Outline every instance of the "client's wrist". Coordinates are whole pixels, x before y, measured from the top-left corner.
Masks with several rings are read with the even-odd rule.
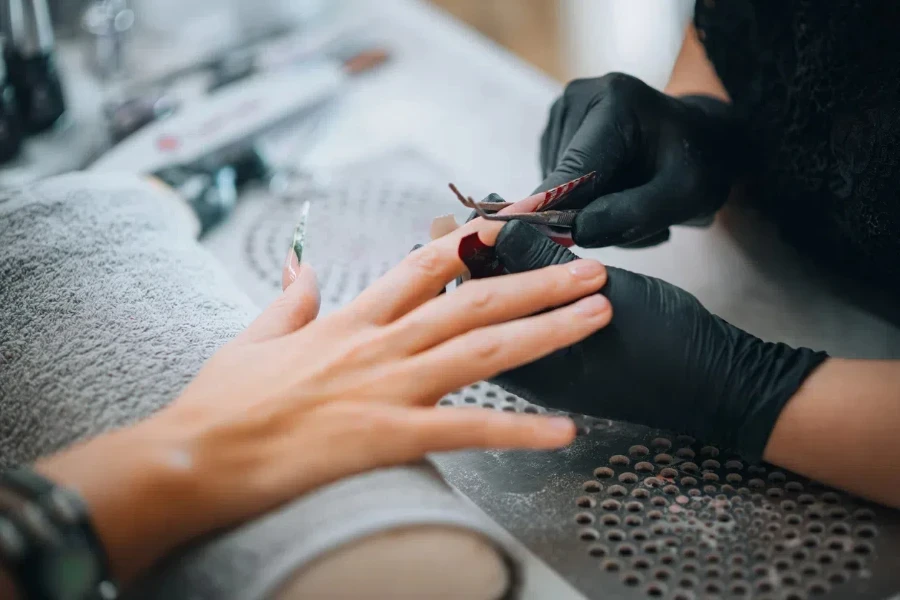
[[[196,506],[191,504],[191,470],[177,450],[178,446],[152,420],[137,426],[107,434],[40,461],[35,466],[35,470],[52,481],[79,494],[86,504],[97,534],[105,547],[113,575],[118,581],[126,583],[170,551],[193,537],[192,522],[199,512]]]

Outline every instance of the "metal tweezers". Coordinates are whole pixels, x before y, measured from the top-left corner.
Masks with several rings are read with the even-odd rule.
[[[482,218],[486,220],[506,222],[516,220],[552,227],[569,229],[573,228],[579,210],[551,210],[535,213],[522,213],[506,215],[499,215],[495,213],[514,204],[509,202],[476,202],[470,197],[464,197],[452,182],[449,186],[460,202],[466,207],[474,210]]]

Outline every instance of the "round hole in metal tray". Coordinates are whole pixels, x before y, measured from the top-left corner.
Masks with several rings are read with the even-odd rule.
[[[630,527],[638,527],[643,524],[643,520],[641,517],[634,515],[630,515],[625,518],[625,524]]]
[[[609,464],[615,466],[626,466],[630,465],[630,460],[627,456],[623,455],[615,455],[609,458]]]
[[[632,566],[634,569],[644,571],[649,569],[652,563],[647,559],[642,557],[638,557],[632,562]]]
[[[871,509],[857,509],[853,514],[853,518],[858,521],[865,522],[872,521],[874,518],[874,513]]]
[[[610,572],[619,572],[622,568],[622,564],[618,560],[612,559],[608,559],[603,562],[602,567],[605,571]]]
[[[594,476],[600,479],[606,479],[610,478],[614,476],[614,471],[607,467],[600,467],[594,470]]]
[[[587,481],[582,486],[584,491],[591,493],[599,493],[602,488],[601,484],[597,481]]]
[[[654,461],[659,465],[669,465],[673,463],[675,459],[670,455],[665,453],[661,453],[654,456]]]
[[[635,473],[626,472],[619,475],[618,480],[622,483],[628,484],[632,484],[636,483],[639,479]]]
[[[605,514],[601,519],[601,523],[606,526],[613,527],[620,525],[621,519],[617,515],[611,514]]]
[[[607,532],[606,537],[608,541],[613,542],[620,542],[624,540],[626,536],[624,531],[614,529]]]
[[[672,442],[666,438],[659,437],[652,440],[650,445],[654,448],[658,450],[667,450],[672,447]]]
[[[804,489],[802,483],[795,481],[790,481],[785,484],[785,490],[789,492],[796,493],[801,493]]]
[[[676,450],[675,455],[677,458],[686,459],[695,459],[696,454],[691,448],[683,447]]]
[[[612,499],[605,499],[601,504],[601,509],[608,511],[616,511],[620,509],[622,505],[619,501]]]
[[[577,514],[575,518],[576,523],[582,525],[588,525],[593,524],[594,520],[594,516],[590,513],[583,512]]]
[[[630,447],[628,453],[633,456],[640,457],[647,456],[650,454],[650,450],[646,446],[640,445],[635,445]]]
[[[855,532],[857,536],[865,539],[869,539],[874,538],[877,534],[877,530],[874,526],[870,525],[864,525],[857,528]]]
[[[845,583],[850,579],[844,572],[840,571],[834,571],[828,576],[828,580],[830,584],[836,585],[840,585]]]
[[[596,500],[590,497],[586,496],[582,496],[576,499],[576,506],[583,508],[594,508],[596,505]]]
[[[658,476],[666,480],[675,480],[678,476],[678,471],[675,469],[670,467],[666,467],[661,469]]]
[[[627,489],[620,485],[612,485],[607,490],[607,495],[615,497],[622,497],[627,495]]]

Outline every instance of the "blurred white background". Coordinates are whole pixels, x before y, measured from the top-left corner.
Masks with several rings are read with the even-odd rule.
[[[573,78],[597,76],[612,71],[622,71],[640,77],[650,84],[659,87],[664,87],[678,51],[684,28],[692,16],[694,0],[429,0],[475,28],[558,80],[565,81]]]
[[[691,17],[694,0],[419,0],[437,5],[560,81],[603,74],[615,70],[633,74],[658,87],[664,86],[677,52],[683,29]],[[158,44],[168,44],[175,38],[189,38],[193,48],[210,48],[229,40],[253,35],[278,24],[313,21],[329,12],[346,8],[356,2],[374,2],[369,0],[106,0],[126,3],[135,10],[140,30],[152,33]],[[93,0],[49,0],[56,16],[75,30],[81,6]]]
[[[666,83],[679,49],[684,30],[692,15],[694,0],[561,0],[559,10],[562,35],[561,54],[566,75],[570,78],[596,76],[612,71],[621,71],[637,76],[649,84],[662,88]]]

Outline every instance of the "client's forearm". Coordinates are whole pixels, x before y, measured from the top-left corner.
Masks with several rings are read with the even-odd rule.
[[[160,436],[148,421],[136,427],[104,435],[41,460],[36,465],[36,470],[56,483],[77,492],[88,505],[92,521],[108,555],[113,577],[121,584],[128,584],[133,578],[175,547],[190,538],[193,533],[186,525],[192,520],[192,507],[179,492],[187,487],[184,483],[188,465],[179,465],[175,454],[168,449],[169,441]]]
[[[682,46],[674,67],[668,84],[665,89],[666,93],[673,96],[698,95],[708,95],[726,101],[730,101],[727,91],[717,75],[713,66],[708,59],[703,45],[698,37],[696,29],[692,25],[687,28]]]
[[[866,361],[830,359],[812,374],[783,410],[766,447],[765,460],[830,485],[893,507],[900,507],[900,480],[897,469],[900,464],[900,361]]]

